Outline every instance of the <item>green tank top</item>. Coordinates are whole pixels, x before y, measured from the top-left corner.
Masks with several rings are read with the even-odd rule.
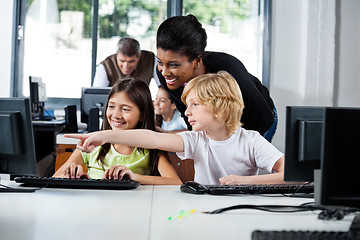
[[[95,148],[91,153],[87,153],[81,152],[83,160],[86,165],[88,169],[88,174],[91,179],[100,179],[103,177],[105,170],[109,169],[111,166],[118,165],[123,165],[127,167],[134,173],[144,175],[149,175],[150,170],[150,159],[149,150],[145,148],[144,153],[135,148],[131,155],[125,155],[118,153],[112,145],[109,151],[106,155],[104,159],[104,170],[102,167],[101,162],[97,160],[99,153],[101,149],[101,146]]]

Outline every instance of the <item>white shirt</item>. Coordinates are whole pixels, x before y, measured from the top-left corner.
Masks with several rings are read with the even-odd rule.
[[[176,152],[177,156],[181,159],[194,159],[194,164],[195,174],[194,181],[204,184],[220,184],[219,178],[230,175],[239,175],[243,176],[258,175],[258,169],[264,169],[271,173],[275,162],[284,155],[256,131],[248,130],[240,128],[229,138],[223,141],[216,141],[209,138],[205,132],[190,131],[178,133],[182,138],[184,142],[184,152]]]
[[[184,119],[181,116],[180,112],[176,109],[174,110],[173,116],[171,120],[167,122],[163,120],[162,123],[161,128],[166,131],[171,131],[187,129],[187,126]]]
[[[103,64],[101,63],[97,65],[93,83],[92,87],[109,87],[110,82],[109,82],[105,68]],[[156,73],[157,61],[156,55],[155,57],[155,61],[154,66],[153,77],[156,82],[157,86],[161,85],[160,84],[160,82]]]
[[[106,71],[104,65],[100,63],[100,64],[97,65],[94,79],[93,86],[94,87],[108,87],[110,83],[109,82]]]

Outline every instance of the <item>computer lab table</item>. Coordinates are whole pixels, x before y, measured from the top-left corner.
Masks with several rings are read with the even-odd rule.
[[[255,230],[290,230],[347,231],[354,216],[350,214],[340,221],[334,220],[327,221],[318,219],[318,212],[280,213],[266,212],[248,209],[234,210],[218,214],[210,214],[202,213],[208,211],[240,204],[262,205],[267,204],[298,205],[308,202],[314,202],[312,198],[293,198],[276,195],[238,195],[230,196],[196,195],[181,192],[179,186],[162,186],[142,185],[132,190],[90,190],[47,188],[40,189],[33,193],[0,193],[0,239],[20,239],[35,240],[50,239],[54,240],[75,239],[131,239],[148,240],[177,239],[181,240],[202,239],[210,240],[215,239],[251,239],[251,233]],[[13,181],[2,181],[2,184],[15,187],[21,187]]]

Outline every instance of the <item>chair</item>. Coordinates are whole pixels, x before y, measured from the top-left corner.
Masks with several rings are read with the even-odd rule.
[[[69,144],[59,144],[57,150],[57,154],[55,166],[55,172],[66,162],[71,155],[75,147],[75,145]],[[83,169],[83,173],[87,173],[88,169],[86,168],[86,164],[84,164],[82,165]]]
[[[171,152],[168,153],[168,154],[172,165],[175,169],[182,182],[193,181],[194,179],[194,163],[192,159],[180,160],[175,153]]]

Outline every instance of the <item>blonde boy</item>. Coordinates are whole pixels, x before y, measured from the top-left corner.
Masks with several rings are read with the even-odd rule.
[[[182,159],[194,159],[195,175],[194,180],[202,184],[219,184],[283,183],[284,155],[257,132],[241,128],[240,121],[244,107],[242,96],[238,85],[232,76],[223,70],[215,74],[205,74],[197,77],[188,82],[183,91],[182,100],[187,106],[185,113],[194,130],[175,134],[160,133],[142,129],[121,131],[104,131],[81,135],[71,134],[65,136],[81,139],[78,149],[89,152],[95,147],[107,142],[125,144],[136,147],[141,147],[150,149],[154,148],[174,152]],[[266,169],[270,174],[257,175],[259,169]]]

